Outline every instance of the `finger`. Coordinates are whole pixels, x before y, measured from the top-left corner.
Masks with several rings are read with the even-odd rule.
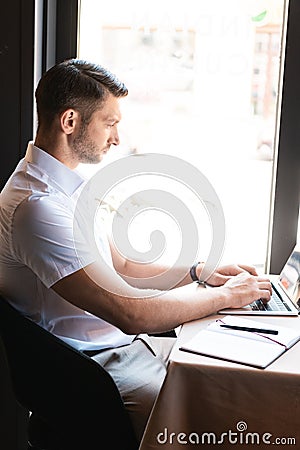
[[[270,278],[266,277],[259,276],[255,278],[257,279],[256,280],[259,282],[265,283],[269,283],[271,287],[271,283]]]
[[[269,290],[261,290],[260,293],[260,297],[263,302],[266,303],[271,299],[271,294]]]
[[[258,274],[255,267],[253,266],[241,264],[238,264],[238,268],[239,267],[244,270],[248,272],[252,275],[257,276]]]
[[[271,293],[270,294],[272,293],[272,287],[270,282],[266,281],[259,281],[258,284],[260,289],[267,290]]]

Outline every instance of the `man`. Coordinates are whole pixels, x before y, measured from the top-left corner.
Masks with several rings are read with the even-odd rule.
[[[114,290],[108,289],[105,269],[88,249],[84,247],[84,258],[79,258],[73,232],[76,202],[85,185],[84,181],[75,170],[79,163],[98,163],[111,146],[119,144],[118,124],[121,119],[120,102],[127,94],[127,89],[114,75],[99,66],[78,60],[69,60],[55,66],[43,75],[36,90],[38,128],[34,144],[29,143],[25,157],[20,162],[0,195],[0,289],[2,294],[24,314],[75,347],[91,355],[113,376],[129,412],[138,438],[140,439],[153,404],[165,376],[168,357],[175,340],[168,338],[149,337],[148,333],[157,333],[175,328],[183,323],[209,315],[225,307],[241,307],[259,298],[269,301],[271,288],[268,279],[257,276],[254,268],[246,266],[227,266],[219,268],[207,281],[216,288],[207,290],[192,282],[189,268],[183,268],[184,275],[174,288],[166,291],[156,289],[150,282],[166,269],[150,264],[139,264],[124,258],[111,246],[103,230],[98,229],[101,256],[114,273]],[[150,281],[139,289],[124,280],[141,278]],[[199,277],[203,264],[194,264],[192,271],[193,278]]]

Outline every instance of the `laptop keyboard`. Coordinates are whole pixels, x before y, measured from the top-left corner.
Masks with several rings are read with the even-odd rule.
[[[263,300],[259,299],[250,304],[252,310],[256,311],[260,310],[261,311],[287,311],[285,310],[291,311],[290,307],[285,303],[273,288],[272,296],[269,302],[265,303],[264,304]]]

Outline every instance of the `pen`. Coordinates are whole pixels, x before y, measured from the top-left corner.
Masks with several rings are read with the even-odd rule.
[[[255,332],[259,333],[277,335],[279,331],[275,330],[268,329],[249,327],[242,326],[238,326],[232,325],[222,324],[221,327],[230,329],[244,331],[251,332]]]

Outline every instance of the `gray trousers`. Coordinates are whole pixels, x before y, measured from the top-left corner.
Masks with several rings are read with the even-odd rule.
[[[161,337],[152,337],[143,334],[137,336],[131,344],[116,348],[103,351],[92,358],[108,371],[116,383],[132,422],[138,441],[141,440],[147,421],[165,377],[170,352],[175,342],[175,338]]]

